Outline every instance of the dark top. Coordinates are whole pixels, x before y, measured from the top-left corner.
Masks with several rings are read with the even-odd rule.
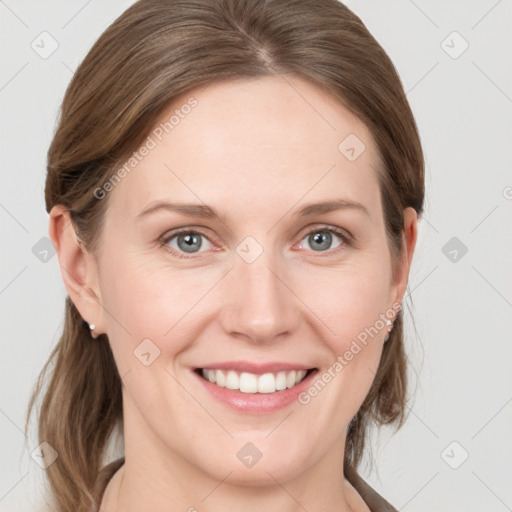
[[[381,496],[362,479],[354,469],[345,469],[345,476],[351,484],[361,496],[372,512],[397,512],[399,511],[395,508]],[[100,503],[108,483],[114,474],[122,465],[125,459],[122,457],[105,466],[100,472],[95,486],[94,495],[99,508]]]

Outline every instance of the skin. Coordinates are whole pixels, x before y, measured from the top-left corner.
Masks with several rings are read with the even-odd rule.
[[[369,511],[361,497],[344,477],[342,465],[347,426],[367,395],[379,363],[387,331],[384,327],[307,406],[295,402],[280,411],[258,415],[241,413],[214,399],[191,372],[191,368],[226,360],[287,361],[326,371],[364,328],[370,326],[395,303],[403,300],[417,236],[417,213],[410,207],[404,211],[405,250],[398,277],[393,279],[376,170],[380,162],[376,147],[368,128],[325,91],[299,78],[288,76],[222,82],[181,95],[160,117],[164,121],[193,95],[199,103],[108,195],[109,203],[97,255],[81,249],[65,208],[56,205],[50,213],[50,235],[56,248],[66,288],[84,319],[96,325],[95,333],[107,333],[123,384],[125,463],[108,484],[102,505],[102,512],[190,510],[289,511],[308,510]],[[192,218],[167,210],[137,220],[137,216],[151,201],[161,200],[208,204],[221,212],[223,220]],[[299,219],[293,212],[305,203],[341,198],[364,204],[369,214],[350,208]],[[161,236],[183,226],[201,232],[202,246],[190,255],[176,236],[164,246],[157,243]],[[318,248],[311,236],[330,227],[345,229],[356,239],[353,247],[334,234],[325,251]],[[337,149],[341,141],[353,132],[367,147],[355,161],[350,161]],[[160,355],[147,367],[132,352],[147,337],[160,349]],[[236,248],[250,234],[264,250],[251,264],[238,255]],[[246,468],[235,455],[248,441],[257,446],[263,457],[251,468]]]

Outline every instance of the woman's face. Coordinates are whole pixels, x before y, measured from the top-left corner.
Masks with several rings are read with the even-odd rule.
[[[311,467],[341,467],[347,425],[359,409],[374,379],[387,331],[385,320],[394,317],[404,293],[407,274],[394,282],[376,171],[379,164],[376,146],[367,128],[337,101],[312,84],[289,76],[218,83],[183,95],[165,112],[137,154],[102,200],[109,200],[98,253],[97,292],[101,305],[89,321],[96,323],[96,332],[107,333],[122,380],[126,454],[133,462],[190,476],[200,471],[220,480],[230,473],[230,482],[284,482]],[[416,222],[408,209],[407,223]]]

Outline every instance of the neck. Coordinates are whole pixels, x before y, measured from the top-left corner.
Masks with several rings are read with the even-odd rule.
[[[311,480],[299,490],[298,481],[288,482],[284,485],[276,481],[274,485],[251,488],[244,488],[228,483],[227,479],[220,482],[213,482],[211,489],[202,496],[189,492],[180,492],[180,484],[175,482],[173,486],[165,486],[159,495],[159,484],[141,488],[139,478],[133,476],[141,473],[136,469],[130,472],[131,468],[123,464],[110,481],[104,494],[100,508],[101,512],[154,512],[176,510],[183,510],[189,512],[217,512],[234,509],[241,512],[253,512],[261,510],[261,506],[267,511],[292,512],[311,510],[314,504],[321,510],[336,510],[340,512],[370,512],[369,508],[349,482],[345,479],[333,490],[333,486],[329,489],[323,488],[323,494],[319,494],[318,489]],[[169,487],[174,490],[173,496],[169,496]],[[205,488],[198,484],[198,488]]]

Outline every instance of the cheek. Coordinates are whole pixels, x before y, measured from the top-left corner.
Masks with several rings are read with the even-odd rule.
[[[302,273],[297,279],[297,293],[317,320],[323,324],[322,335],[332,350],[337,354],[341,354],[350,348],[352,341],[356,339],[363,343],[372,339],[383,337],[385,329],[385,315],[391,305],[389,301],[390,295],[390,273],[386,271],[383,263],[366,258],[366,260],[348,263],[339,269],[317,270]]]
[[[343,281],[346,286],[342,292],[336,293],[337,300],[323,306],[322,312],[325,323],[329,325],[329,333],[325,335],[322,340],[328,350],[328,355],[310,387],[303,392],[299,398],[299,403],[310,408],[315,412],[310,415],[318,424],[328,424],[334,427],[328,435],[334,440],[343,426],[347,425],[360,408],[371,387],[378,369],[383,346],[383,339],[386,333],[387,289],[383,284],[379,289],[374,282],[367,281],[372,293],[365,293],[364,282],[355,277],[353,282],[348,279]]]
[[[144,255],[123,257],[119,254],[109,253],[109,259],[104,263],[101,277],[103,305],[106,311],[107,328],[115,351],[125,353],[128,358],[143,340],[150,339],[167,358],[177,354],[186,347],[188,337],[181,334],[185,332],[193,340],[193,329],[190,324],[193,318],[201,318],[203,310],[209,304],[205,294],[222,278],[222,269],[217,270],[202,268],[191,269],[171,267],[163,258],[156,262]],[[132,360],[128,359],[126,363],[131,364]]]
[[[303,404],[314,402],[318,408],[315,412],[315,417],[322,421],[332,421],[338,425],[346,424],[356,413],[368,392],[371,386],[378,368],[383,346],[383,339],[387,331],[386,321],[392,313],[389,302],[391,275],[382,262],[375,258],[368,258],[346,265],[340,270],[312,274],[304,273],[300,280],[302,297],[312,313],[322,321],[315,321],[320,330],[322,342],[328,350],[328,354],[316,380],[303,397]],[[314,397],[322,395],[320,399]]]
[[[137,408],[147,417],[151,417],[156,407],[161,409],[164,403],[169,406],[164,409],[180,415],[180,407],[190,403],[186,394],[175,382],[175,360],[179,360],[179,356],[199,334],[194,319],[201,307],[200,299],[211,286],[202,276],[185,275],[175,270],[171,271],[161,265],[154,265],[143,258],[121,257],[112,253],[103,268],[102,283],[102,294],[106,315],[109,338],[118,370],[130,398],[137,404]]]

